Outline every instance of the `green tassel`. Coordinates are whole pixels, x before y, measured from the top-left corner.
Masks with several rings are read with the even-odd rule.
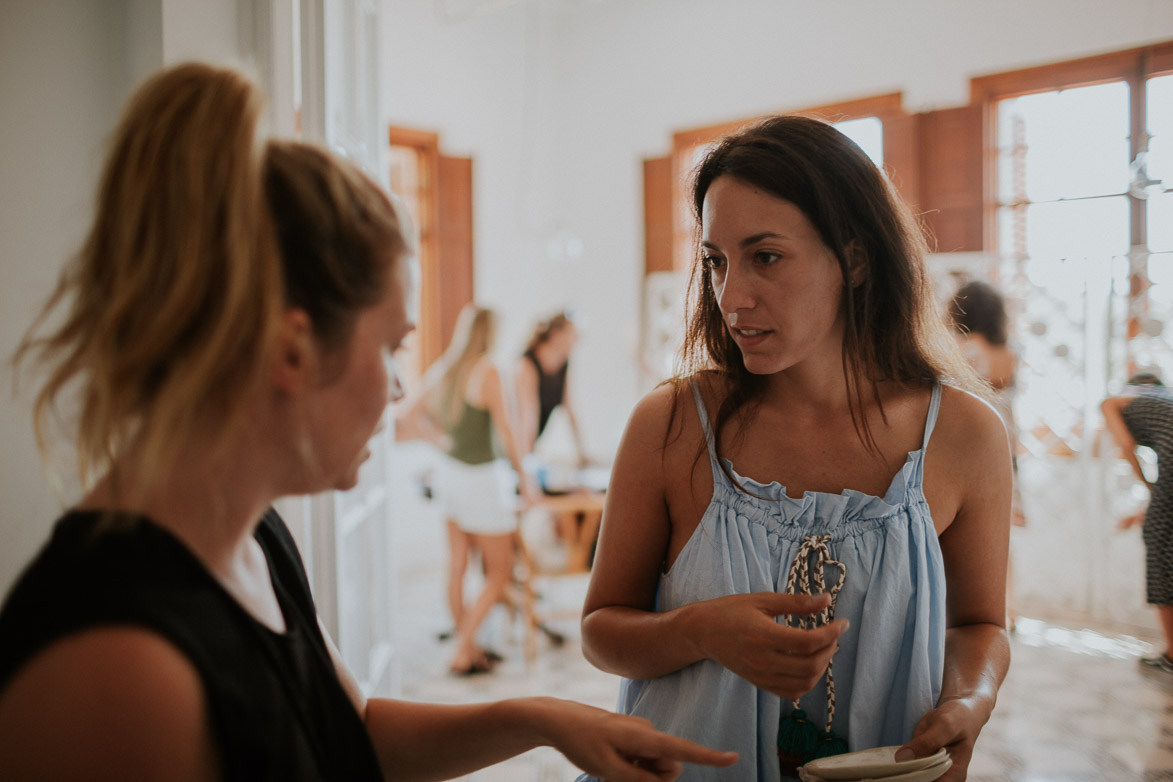
[[[788,756],[799,757],[807,760],[812,757],[817,748],[819,739],[819,731],[809,720],[805,712],[801,709],[795,709],[789,716],[780,722],[777,741],[779,752]]]
[[[843,754],[848,752],[848,747],[846,741],[833,733],[829,731],[821,731],[818,736],[817,747],[814,753],[814,758],[820,758],[833,756]]]

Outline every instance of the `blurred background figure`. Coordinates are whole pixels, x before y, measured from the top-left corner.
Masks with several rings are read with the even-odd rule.
[[[960,286],[950,301],[948,314],[963,354],[976,371],[990,386],[993,392],[991,400],[1001,416],[1010,438],[1014,477],[1012,490],[1011,525],[1025,527],[1018,473],[1017,455],[1019,451],[1018,433],[1013,410],[1013,405],[1018,355],[1010,344],[1008,336],[1008,316],[1003,296],[990,284],[975,279]],[[1017,617],[1013,587],[1013,562],[1007,568],[1007,627],[1013,631]]]
[[[1011,438],[1012,454],[1017,454],[1019,449],[1013,409],[1016,372],[1019,358],[1008,339],[1008,317],[1003,297],[991,284],[975,280],[962,285],[955,293],[950,303],[949,315],[963,353],[979,375],[989,383],[994,393],[991,400],[1002,417]],[[1012,501],[1012,525],[1025,526],[1018,482],[1016,478]],[[1014,468],[1017,479],[1017,460],[1015,455]]]
[[[396,412],[401,432],[433,441],[447,454],[432,488],[446,520],[449,555],[446,594],[455,629],[457,647],[449,667],[454,674],[465,675],[490,672],[498,656],[476,644],[477,632],[494,605],[501,600],[513,574],[518,504],[517,495],[520,490],[523,504],[529,504],[537,497],[531,481],[521,466],[521,454],[500,374],[491,357],[497,330],[497,318],[494,311],[469,304],[459,314],[451,344],[437,362],[426,372],[420,391]],[[474,549],[481,555],[484,572],[484,588],[470,607],[464,604],[464,582],[468,561]]]
[[[561,312],[537,324],[516,366],[515,381],[518,415],[519,441],[525,453],[531,453],[545,430],[554,410],[560,406],[566,415],[574,442],[579,467],[584,467],[589,462],[575,411],[570,400],[568,378],[570,358],[579,337],[578,329],[567,312]]]
[[[543,518],[549,517],[560,548],[564,553],[564,562],[560,569],[566,572],[583,572],[589,569],[602,515],[602,494],[607,484],[608,470],[590,468],[591,463],[570,396],[568,376],[571,355],[579,339],[579,331],[570,314],[562,311],[537,324],[515,368],[515,384],[518,409],[519,441],[526,456],[525,465],[534,477],[543,494],[561,498],[543,503],[539,509]],[[572,462],[536,453],[539,440],[546,431],[552,415],[559,407],[564,412],[573,441],[574,455]],[[546,523],[539,522],[536,529],[544,528]]]
[[[1173,662],[1168,655],[1173,643],[1173,471],[1166,473],[1165,467],[1173,461],[1173,395],[1152,372],[1132,375],[1121,395],[1105,399],[1101,405],[1107,430],[1136,475],[1150,490],[1150,498],[1146,508],[1121,520],[1118,526],[1122,531],[1140,524],[1146,553],[1146,601],[1156,607],[1165,646],[1163,653],[1152,657],[1142,658],[1142,662],[1173,674]],[[1136,450],[1141,446],[1151,448],[1157,458],[1157,478],[1151,482],[1144,473]]]

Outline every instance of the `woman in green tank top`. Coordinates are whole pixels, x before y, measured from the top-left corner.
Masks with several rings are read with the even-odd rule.
[[[447,597],[455,628],[457,647],[449,668],[456,674],[467,675],[491,671],[493,660],[476,642],[476,633],[491,609],[501,598],[512,574],[519,491],[522,503],[529,504],[538,496],[520,462],[520,454],[500,375],[491,358],[496,330],[496,314],[491,310],[468,304],[460,313],[451,343],[443,355],[426,373],[419,398],[399,414],[408,421],[425,418],[444,434],[442,444],[448,457],[434,487],[445,514],[449,549]],[[463,602],[463,584],[469,555],[474,546],[481,554],[485,571],[485,586],[470,607]]]

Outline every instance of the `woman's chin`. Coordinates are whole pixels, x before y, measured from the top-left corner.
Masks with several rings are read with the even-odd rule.
[[[343,475],[335,482],[333,489],[340,491],[347,491],[356,487],[359,481],[359,472],[362,465],[370,458],[371,454],[370,448],[366,447],[362,451],[359,456]]]

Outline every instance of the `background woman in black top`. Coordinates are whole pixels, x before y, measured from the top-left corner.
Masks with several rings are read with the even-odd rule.
[[[38,358],[50,373],[36,401],[40,420],[66,395],[77,404],[77,449],[86,493],[56,525],[52,538],[19,580],[0,614],[0,778],[68,780],[335,780],[452,778],[546,743],[594,774],[617,780],[672,779],[681,761],[728,764],[733,758],[653,731],[647,724],[551,697],[443,706],[364,697],[319,625],[297,549],[271,505],[279,496],[351,488],[388,401],[400,396],[391,358],[413,327],[414,255],[396,207],[359,169],[316,147],[288,142],[256,143],[260,95],[236,72],[191,63],[160,72],[135,93],[113,138],[88,239],[48,305],[65,307],[48,333],[33,333],[17,357]]]
[[[567,381],[570,357],[579,337],[577,327],[566,312],[561,312],[537,324],[516,367],[515,382],[518,408],[519,438],[524,453],[532,453],[538,439],[544,431],[555,408],[562,407],[567,417],[574,440],[579,466],[586,466],[588,459],[575,411],[571,403]]]

